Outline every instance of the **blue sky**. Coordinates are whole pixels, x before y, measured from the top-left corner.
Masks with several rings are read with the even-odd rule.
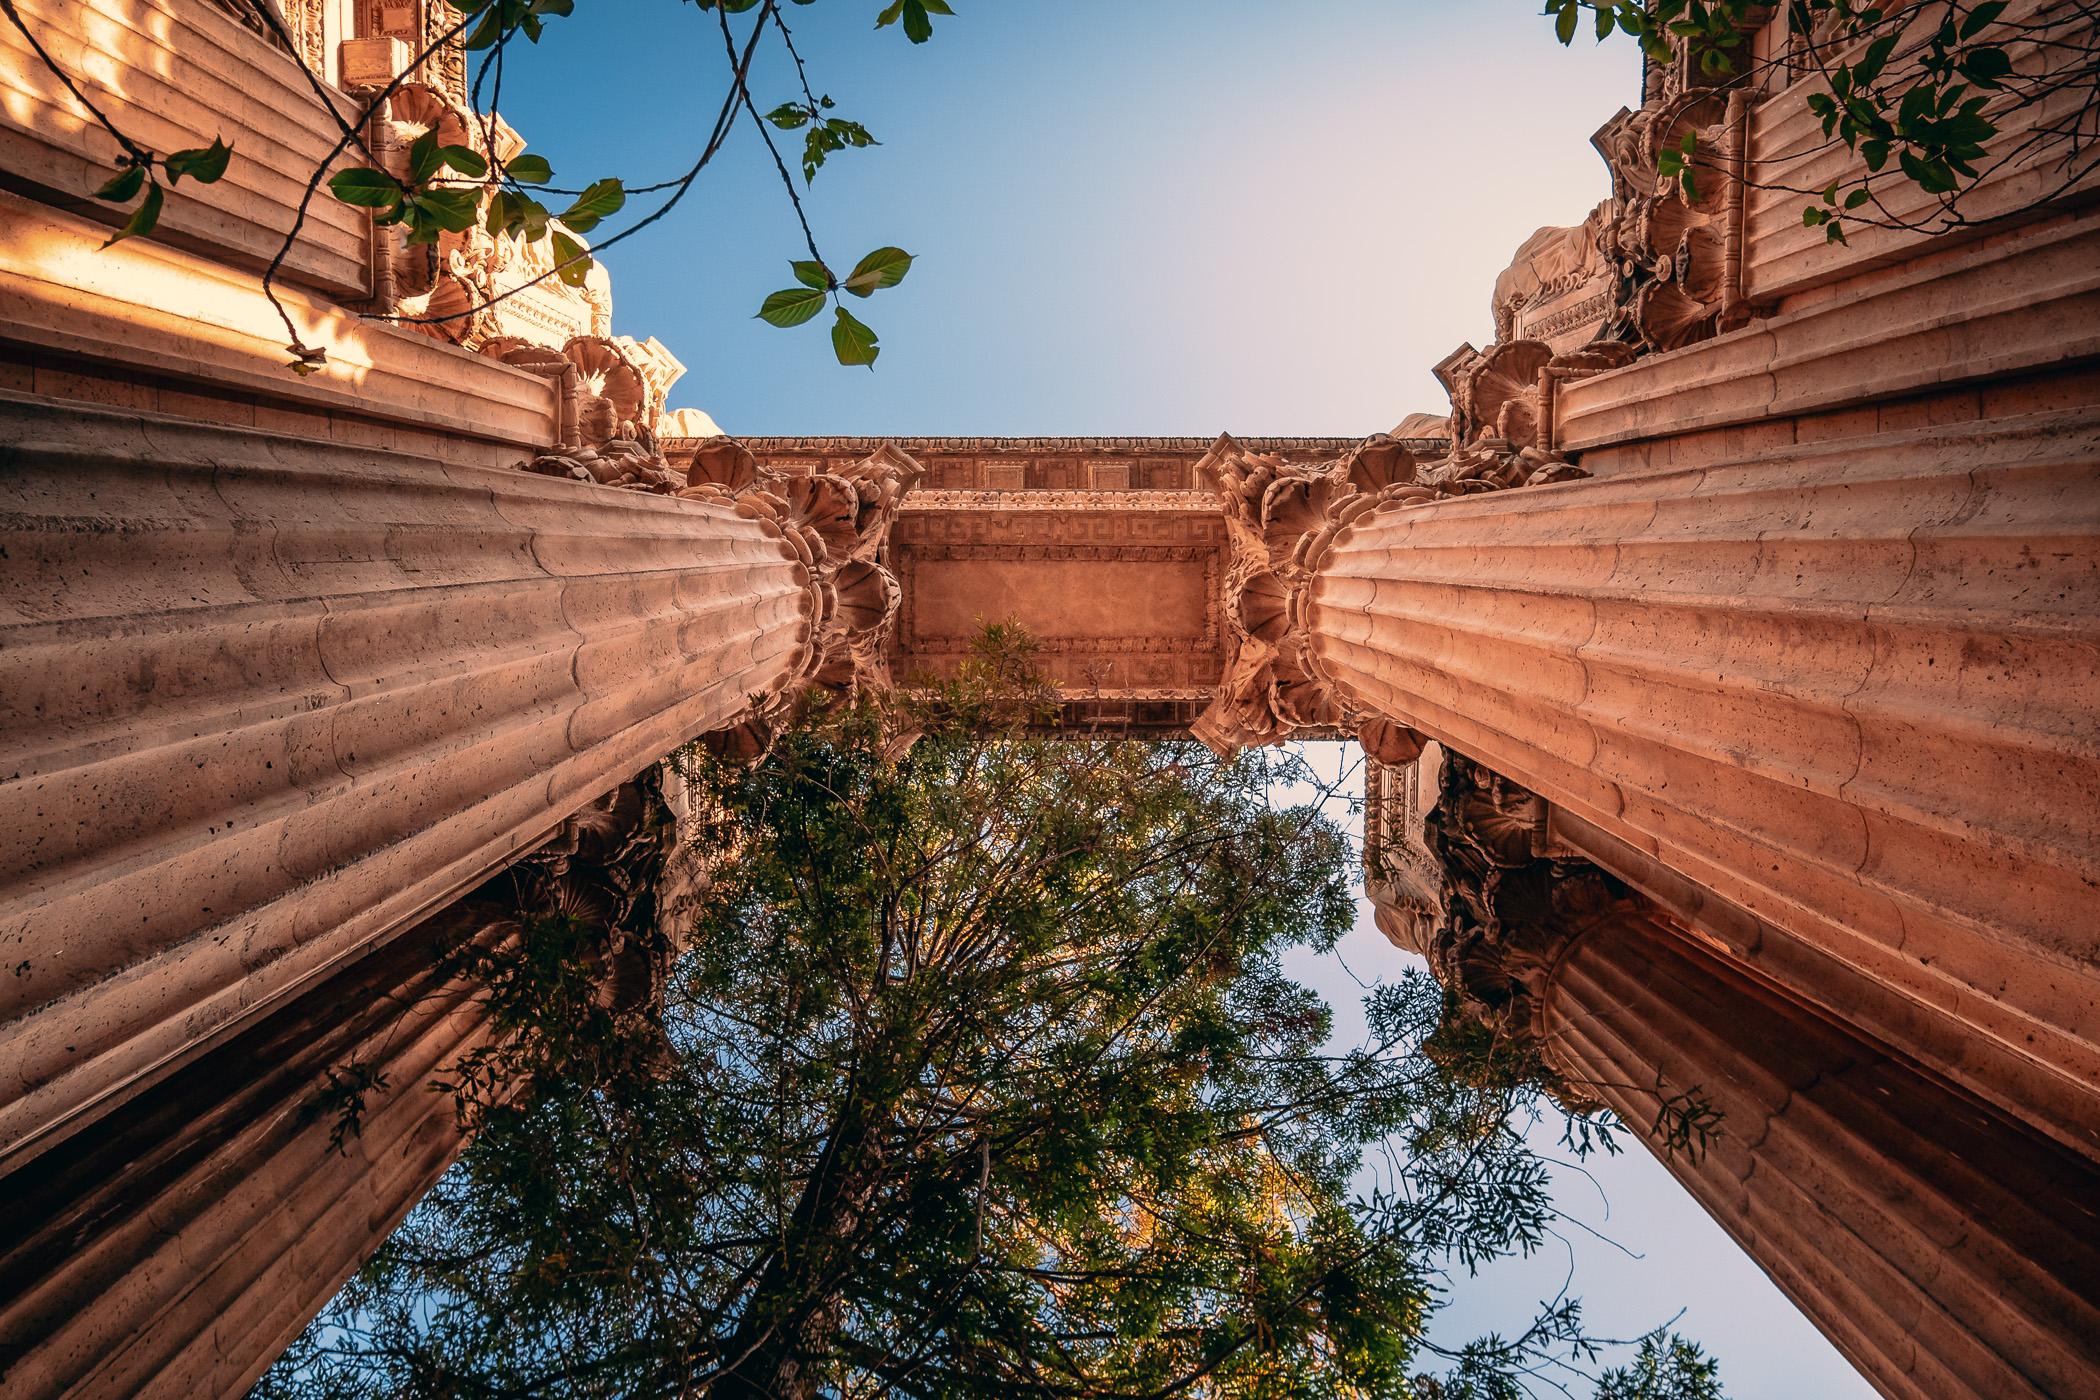
[[[808,256],[768,155],[747,123],[673,214],[610,253],[617,332],[662,339],[690,368],[670,404],[703,408],[733,435],[1363,435],[1447,406],[1428,368],[1461,341],[1489,342],[1492,279],[1536,227],[1577,222],[1609,187],[1587,136],[1637,95],[1639,63],[1631,44],[1556,46],[1534,0],[1294,0],[1289,4],[1225,0],[959,0],[926,46],[871,27],[878,0],[824,0],[788,10],[815,87],[884,144],[833,158],[806,201],[825,258],[841,267],[888,243],[919,255],[907,282],[853,308],[882,335],[874,371],[836,366],[822,321],[783,332],[751,318],[766,293],[791,285],[788,259]],[[1570,1273],[1598,1332],[1631,1337],[1688,1309],[1679,1327],[1717,1354],[1736,1400],[1864,1400],[1874,1394],[1650,1157],[1638,1151],[1561,1175],[1567,1244],[1467,1281],[1437,1327],[1441,1341],[1519,1327]],[[586,0],[545,49],[510,63],[502,109],[567,183],[615,173],[638,185],[689,165],[722,99],[722,56],[713,21],[679,0]],[[1363,919],[1336,959],[1306,960],[1297,973],[1327,993],[1348,1033],[1361,979],[1395,975],[1405,960]],[[762,110],[795,95],[791,70],[775,62],[754,74]]]

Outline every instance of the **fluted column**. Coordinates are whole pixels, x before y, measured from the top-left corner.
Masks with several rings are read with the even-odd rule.
[[[1755,979],[1659,918],[1623,907],[1574,938],[1544,979],[1535,1019],[1549,1061],[1579,1087],[1608,1103],[1775,1281],[1886,1396],[1909,1400],[2100,1397],[2100,1173],[2078,1155]],[[1655,1132],[1659,1117],[1718,1112],[1717,1136],[1684,1131],[1673,1150]]]
[[[1294,603],[1313,669],[1350,703],[1444,741],[1749,915],[1776,940],[1793,941],[1898,995],[1861,1005],[1862,1029],[2081,1151],[2100,1159],[2100,709],[2094,705],[2100,605],[2100,419],[2085,411],[1786,447],[1698,470],[1509,490],[1418,504],[1389,500],[1342,521]],[[1752,943],[1740,955],[1810,1001],[1824,1000],[1808,961]]]
[[[0,415],[0,823],[11,835],[0,861],[0,1035],[8,1050],[0,1093],[0,1174],[463,894],[553,831],[567,815],[681,744],[813,675],[834,596],[796,527],[740,502],[678,499],[138,414],[9,397]]]
[[[472,947],[502,959],[551,911],[598,926],[598,938],[579,950],[597,970],[594,1000],[631,1045],[661,1036],[647,1018],[680,938],[680,854],[689,835],[652,768],[567,821],[558,837],[441,914],[424,921],[6,1177],[0,1196],[0,1391],[23,1400],[237,1400],[372,1253],[468,1143],[462,1103],[430,1083],[486,1082],[466,1058],[496,1052],[486,1071],[505,1074],[530,1051],[529,1030],[501,1022],[459,950]],[[533,1062],[534,1073],[567,1072]]]
[[[491,1033],[471,986],[440,977],[433,948],[443,939],[516,930],[474,909],[458,909],[426,922],[218,1047],[8,1177],[0,1203],[0,1389],[23,1398],[168,1396],[168,1400],[233,1400],[247,1389],[435,1182],[467,1142],[450,1098],[423,1087]],[[387,1081],[368,1095],[361,1130],[332,1145],[333,1112],[314,1112],[327,1074],[355,1063]]]

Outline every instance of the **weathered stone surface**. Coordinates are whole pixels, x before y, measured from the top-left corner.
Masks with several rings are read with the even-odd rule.
[[[1910,1400],[1962,1395],[2067,1399],[2100,1395],[2100,1175],[2091,1161],[2037,1135],[1867,1039],[1766,987],[1656,917],[1631,914],[1593,926],[1557,959],[1544,985],[1540,1017],[1550,1059],[1571,1081],[1606,1102],[1884,1395]],[[1674,1149],[1659,1143],[1654,1124],[1709,1109],[1719,1114],[1715,1138],[1687,1131]]]
[[[205,187],[190,181],[169,185],[156,237],[218,261],[259,272],[276,254],[313,168],[335,146],[339,129],[294,58],[217,6],[192,0],[17,0],[17,9],[43,45],[125,133],[156,153],[206,146],[221,138],[237,152],[220,181]],[[0,168],[98,221],[99,241],[129,213],[88,197],[114,174],[122,149],[39,62],[19,31],[6,23],[0,33]],[[369,296],[369,219],[365,213],[325,197],[312,201],[304,227],[283,267],[288,279],[343,298]],[[354,120],[357,105],[346,96],[333,95],[339,111]]]
[[[2060,415],[1806,447],[1680,473],[1572,484],[1371,512],[1341,530],[1307,592],[1306,614],[1319,666],[1358,702],[1469,754],[1749,912],[1998,1043],[1997,1066],[2022,1058],[2053,1073],[2053,1090],[2038,1099],[1975,1058],[1935,1067],[2084,1151],[2100,1155],[2100,956],[2090,919],[2100,856],[2100,753],[2093,702],[2100,630],[2100,419]]]
[[[320,373],[302,377],[289,373],[285,328],[252,274],[174,248],[132,239],[102,251],[106,229],[0,190],[0,338],[93,361],[256,394],[291,409],[343,410],[370,419],[519,447],[554,443],[559,412],[554,390],[544,379],[407,331],[364,322],[338,307],[288,288],[278,292],[306,342],[328,346],[330,360]]]
[[[30,1150],[478,883],[608,786],[813,669],[826,596],[778,525],[717,505],[618,492],[516,472],[463,468],[140,415],[9,400],[3,418],[8,566],[0,602],[10,752],[0,802],[17,837],[0,868],[0,945],[13,972],[0,995],[10,1078],[0,1102],[0,1145]]]
[[[479,930],[475,910],[443,914],[321,983],[7,1178],[0,1232],[0,1380],[10,1396],[238,1397],[401,1219],[466,1144],[449,1097],[424,1092],[424,1084],[489,1035],[469,987],[444,982],[434,970],[433,942]],[[389,1081],[369,1096],[361,1131],[331,1144],[331,1121],[308,1112],[329,1072],[354,1062]]]

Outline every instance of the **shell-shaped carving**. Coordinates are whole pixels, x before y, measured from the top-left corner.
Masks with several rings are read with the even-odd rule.
[[[1274,572],[1264,570],[1253,574],[1240,589],[1237,601],[1241,625],[1247,634],[1270,646],[1277,646],[1289,630],[1289,590]]]
[[[1472,438],[1496,431],[1505,402],[1529,394],[1535,396],[1538,371],[1553,359],[1553,350],[1542,341],[1517,340],[1491,346],[1467,377],[1465,391]]]
[[[571,337],[563,348],[563,355],[578,368],[585,391],[610,403],[619,421],[647,428],[650,424],[644,420],[649,397],[646,377],[612,339],[595,336]]]
[[[688,486],[712,485],[732,491],[740,491],[756,483],[759,473],[757,462],[752,453],[733,437],[719,436],[704,440],[695,447],[687,471]]]
[[[1389,486],[1414,481],[1416,472],[1416,458],[1391,436],[1381,433],[1369,438],[1345,455],[1338,470],[1359,492],[1375,493]]]
[[[901,605],[901,589],[896,579],[887,569],[868,561],[849,561],[839,572],[835,581],[838,600],[838,620],[849,633],[867,633],[885,629]]]
[[[859,539],[856,527],[861,502],[853,483],[841,477],[827,474],[779,479],[768,488],[786,502],[788,521],[813,533],[822,546],[823,555],[818,562],[840,563],[851,557]]]
[[[1331,727],[1342,722],[1343,716],[1332,691],[1325,683],[1280,655],[1270,668],[1274,680],[1269,692],[1270,702],[1276,714],[1291,725],[1302,727]]]
[[[447,273],[439,276],[428,293],[421,296],[401,298],[398,303],[400,315],[413,319],[407,322],[412,328],[433,338],[455,344],[474,339],[483,326],[486,315],[481,297],[471,283],[456,275]]]
[[[1637,213],[1635,235],[1636,251],[1645,260],[1652,261],[1673,255],[1691,230],[1704,226],[1708,221],[1707,215],[1672,195],[1645,202]]]
[[[1706,306],[1717,308],[1724,297],[1725,242],[1720,232],[1710,225],[1699,225],[1688,230],[1675,252],[1674,260],[1677,283],[1689,298]]]
[[[1634,323],[1651,346],[1658,351],[1666,351],[1710,338],[1713,333],[1713,308],[1692,299],[1672,283],[1657,282],[1644,285],[1636,294],[1633,313]]]
[[[1461,822],[1480,844],[1498,860],[1514,866],[1533,858],[1532,841],[1539,817],[1536,799],[1524,799],[1511,806],[1498,804],[1483,796],[1468,796],[1459,805]]]
[[[1691,89],[1663,103],[1653,110],[1642,134],[1642,161],[1653,171],[1663,148],[1680,148],[1685,136],[1697,134],[1700,148],[1715,144],[1707,129],[1722,122],[1726,114],[1726,94],[1712,89]]]
[[[397,139],[403,150],[422,134],[436,130],[438,145],[457,145],[480,151],[478,123],[469,120],[467,113],[436,88],[426,84],[410,82],[396,88],[388,104]]]
[[[1305,537],[1321,529],[1328,521],[1330,508],[1357,491],[1346,477],[1325,470],[1320,475],[1287,475],[1270,482],[1262,495],[1260,509],[1263,542],[1272,568],[1288,568]]]

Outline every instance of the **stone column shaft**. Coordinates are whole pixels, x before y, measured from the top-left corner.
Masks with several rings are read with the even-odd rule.
[[[0,1095],[1,1173],[475,886],[602,792],[809,672],[827,597],[780,526],[732,508],[138,414],[12,398],[0,403],[0,673],[0,825],[14,835],[0,863],[0,1031],[10,1049]]]
[[[470,987],[438,977],[432,947],[439,938],[473,932],[471,912],[457,909],[424,924],[226,1042],[7,1178],[0,1218],[0,1388],[21,1397],[240,1397],[395,1226],[466,1145],[452,1097],[423,1087],[490,1034],[486,1014]],[[330,1118],[311,1111],[326,1071],[355,1063],[387,1078],[368,1097],[361,1131],[332,1146]]]
[[[1801,445],[1696,470],[1507,491],[1361,515],[1341,529],[1306,590],[1303,616],[1316,666],[1354,703],[1442,740],[1782,932],[1897,993],[1915,1016],[1949,1021],[1956,1034],[1920,1035],[1903,1015],[1863,1023],[1866,1031],[2096,1159],[2100,1152],[2100,634],[2100,419],[2087,411]]]
[[[1908,1400],[2100,1397],[2100,1175],[2090,1162],[1739,970],[1728,959],[1657,920],[1636,915],[1608,920],[1579,937],[1547,978],[1538,1007],[1539,1028],[1550,1063],[1611,1106],[1638,1133],[1655,1124],[1663,1098],[1688,1095],[1720,1111],[1719,1137],[1670,1150],[1644,1137],[1666,1166],[1884,1394]]]

